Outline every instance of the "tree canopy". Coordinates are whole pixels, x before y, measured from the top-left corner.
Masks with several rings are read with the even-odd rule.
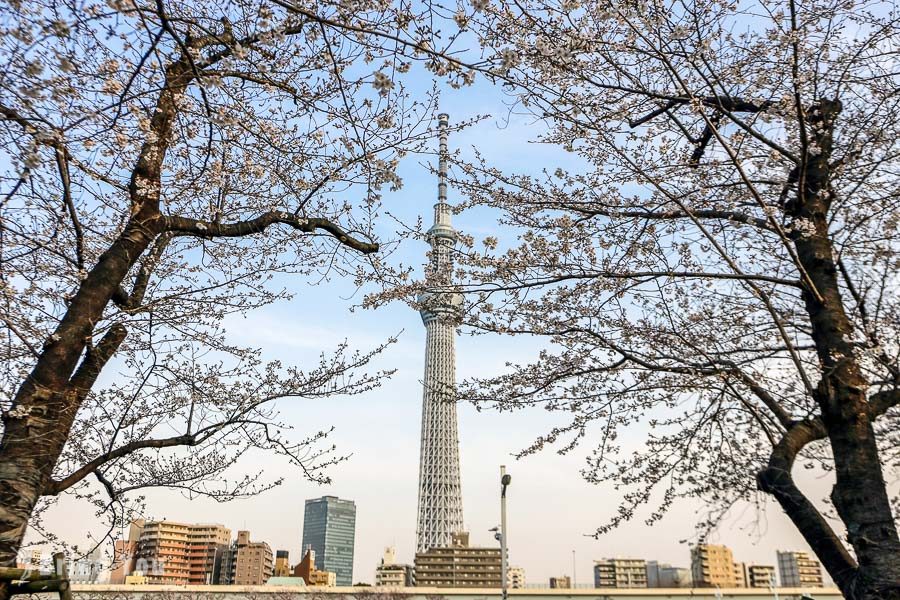
[[[884,475],[897,470],[896,406],[900,399],[898,328],[898,102],[898,13],[890,3],[728,1],[561,2],[489,2],[469,25],[501,61],[499,75],[515,111],[535,116],[550,129],[539,141],[573,152],[584,168],[505,172],[480,159],[464,165],[458,182],[469,199],[464,205],[494,208],[518,241],[485,239],[483,248],[460,253],[463,287],[471,294],[469,325],[477,331],[542,337],[551,345],[529,364],[511,364],[504,375],[468,382],[461,395],[500,410],[536,406],[572,414],[570,423],[537,440],[525,454],[555,443],[563,452],[584,441],[593,447],[584,474],[589,481],[613,483],[627,492],[615,516],[600,532],[636,516],[648,503],[651,523],[679,498],[699,498],[711,504],[709,527],[734,503],[770,493],[796,525],[847,597],[896,596],[900,591],[900,546]],[[831,508],[804,494],[791,475],[796,462],[834,471]],[[617,438],[624,429],[646,431],[643,447],[622,449]]]
[[[421,151],[432,137],[433,91],[412,97],[404,85],[405,74],[417,63],[451,85],[465,85],[472,76],[438,41],[430,8],[377,2],[273,2],[252,0],[197,2],[121,0],[77,2],[13,1],[0,7],[0,196],[0,343],[3,435],[0,445],[0,563],[12,563],[29,519],[39,529],[42,507],[63,492],[89,498],[113,528],[128,520],[144,486],[164,486],[223,500],[260,491],[279,481],[229,470],[247,448],[279,453],[314,481],[328,478],[320,469],[341,458],[324,440],[328,430],[291,434],[271,402],[280,398],[317,398],[366,392],[391,372],[366,370],[369,360],[385,346],[352,351],[346,339],[322,340],[322,361],[312,365],[263,364],[259,349],[237,347],[224,335],[223,318],[291,297],[283,278],[314,283],[345,276],[358,284],[375,277],[392,241],[390,227],[380,225],[383,193],[402,185],[395,168],[404,154]],[[112,368],[117,377],[100,377]]]

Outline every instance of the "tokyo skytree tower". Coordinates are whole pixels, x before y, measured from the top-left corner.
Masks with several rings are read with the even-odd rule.
[[[461,317],[462,296],[452,289],[452,252],[457,239],[457,231],[452,227],[450,208],[447,202],[447,138],[448,114],[439,114],[438,119],[440,128],[438,202],[434,208],[434,225],[426,232],[432,249],[426,273],[426,292],[419,297],[420,313],[426,329],[426,348],[422,416],[417,529],[417,552],[451,545],[451,535],[463,529],[463,520],[457,426],[455,366],[455,333]]]

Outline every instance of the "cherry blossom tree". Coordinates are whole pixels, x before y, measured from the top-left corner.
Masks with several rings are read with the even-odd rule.
[[[549,345],[529,364],[513,364],[500,376],[468,382],[461,394],[500,411],[535,406],[572,415],[522,454],[555,444],[564,453],[584,441],[593,445],[584,473],[589,482],[612,482],[625,494],[622,506],[600,532],[642,514],[653,523],[679,498],[703,499],[711,506],[705,532],[735,503],[772,496],[796,526],[847,598],[900,597],[900,542],[886,474],[897,475],[900,388],[898,276],[900,81],[897,70],[900,29],[895,5],[879,2],[694,0],[675,2],[497,0],[482,3],[467,25],[479,35],[515,110],[532,115],[547,127],[539,141],[566,149],[572,157],[537,174],[502,172],[480,158],[464,166],[458,182],[470,205],[499,208],[503,227],[519,241],[499,245],[494,237],[458,257],[470,300],[469,325],[477,331],[542,337]],[[829,500],[809,496],[794,479],[797,464],[830,471],[835,481]],[[621,440],[623,430],[647,435],[637,447]]]
[[[382,192],[399,187],[397,161],[430,141],[434,93],[413,99],[403,86],[404,74],[416,63],[455,86],[471,82],[471,71],[452,58],[453,36],[441,42],[431,10],[366,0],[348,2],[233,0],[190,1],[148,0],[70,1],[16,0],[0,6],[0,299],[3,432],[0,444],[0,564],[12,565],[29,521],[65,492],[90,500],[114,528],[129,518],[142,487],[163,486],[225,500],[263,490],[279,482],[237,474],[231,469],[244,450],[257,449],[280,454],[314,480],[328,477],[320,469],[341,459],[324,441],[327,430],[293,437],[279,420],[275,399],[361,393],[378,385],[389,372],[365,370],[383,346],[358,353],[341,340],[324,341],[321,363],[304,368],[261,361],[259,350],[229,344],[222,319],[289,297],[283,278],[314,283],[343,275],[361,284],[375,275],[384,254],[378,239]]]

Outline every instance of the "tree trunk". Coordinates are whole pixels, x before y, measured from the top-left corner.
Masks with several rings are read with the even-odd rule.
[[[138,215],[130,221],[120,236],[101,257],[82,283],[62,320],[48,340],[33,370],[18,391],[11,409],[3,414],[4,432],[0,447],[0,566],[13,566],[31,513],[45,489],[64,446],[82,400],[102,367],[124,338],[124,327],[113,328],[97,347],[84,353],[92,337],[95,325],[101,318],[104,310],[134,264],[158,234],[160,220],[156,215]],[[75,370],[84,354],[81,366]]]
[[[893,517],[879,458],[873,428],[865,413],[847,414],[838,422],[829,425],[829,437],[835,460],[837,481],[830,496],[847,530],[847,539],[856,552],[858,566],[856,576],[850,581],[841,582],[840,586],[846,598],[900,598],[900,542]],[[843,403],[848,407],[860,404],[851,400]]]
[[[834,195],[830,182],[831,175],[829,163],[833,146],[833,125],[841,109],[840,101],[823,101],[811,108],[807,120],[810,150],[799,177],[796,203],[786,207],[789,216],[815,226],[813,233],[801,231],[793,235],[798,258],[808,280],[802,292],[823,374],[815,394],[834,457],[836,476],[832,499],[847,530],[847,540],[855,551],[858,567],[854,572],[829,573],[847,598],[900,598],[900,541],[894,521],[883,475],[867,399],[868,382],[863,374],[852,342],[853,330],[841,297],[833,246],[828,229],[828,214]]]
[[[128,193],[131,207],[131,216],[121,234],[101,256],[82,282],[55,331],[46,341],[34,368],[17,392],[10,410],[3,414],[4,430],[0,448],[0,566],[13,566],[30,516],[39,498],[44,492],[67,439],[82,401],[102,368],[124,338],[124,326],[112,327],[96,348],[85,353],[106,307],[121,287],[130,270],[164,228],[164,221],[159,211],[161,173],[171,134],[172,123],[178,111],[177,96],[183,93],[193,77],[192,65],[186,55],[166,68],[165,84],[157,100],[150,127],[153,134],[147,136],[131,174]],[[8,595],[8,588],[0,587],[0,600]]]

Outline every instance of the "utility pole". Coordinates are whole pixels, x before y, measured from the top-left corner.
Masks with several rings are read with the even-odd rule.
[[[573,548],[572,553],[572,563],[573,567],[572,576],[572,589],[575,589],[577,587],[576,566],[576,552]]]
[[[507,534],[506,503],[506,490],[511,481],[511,476],[507,474],[505,465],[500,465],[501,501],[501,524],[500,528],[501,558],[501,572],[502,600],[507,600],[508,595]]]

